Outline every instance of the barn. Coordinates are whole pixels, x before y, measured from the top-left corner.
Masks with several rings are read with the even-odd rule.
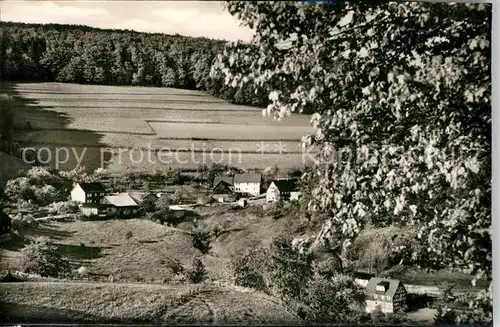
[[[236,200],[236,195],[233,191],[231,185],[225,180],[219,180],[217,184],[214,185],[212,198],[213,197],[215,199],[219,202],[231,202]]]

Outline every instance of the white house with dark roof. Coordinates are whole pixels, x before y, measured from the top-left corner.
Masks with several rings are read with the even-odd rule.
[[[365,289],[366,295],[366,312],[371,313],[379,308],[384,313],[393,313],[401,310],[405,307],[407,292],[402,282],[398,280],[379,278],[374,277],[370,279]]]
[[[229,188],[232,192],[243,194],[247,194],[255,196],[259,195],[261,191],[262,179],[262,175],[259,173],[242,173],[240,174],[236,174],[233,176],[227,176],[219,177],[215,179],[213,184],[214,188],[223,184]]]
[[[102,200],[106,194],[106,190],[102,184],[98,182],[94,182],[90,183],[75,183],[72,190],[70,194],[71,200],[84,204],[99,204]]]
[[[262,176],[260,173],[244,173],[240,174],[235,174],[233,181],[234,191],[237,193],[244,193],[249,194],[254,196],[258,196],[261,192]]]
[[[266,202],[273,202],[281,200],[298,200],[300,195],[300,191],[298,189],[298,181],[295,179],[279,179],[271,182],[266,192]]]

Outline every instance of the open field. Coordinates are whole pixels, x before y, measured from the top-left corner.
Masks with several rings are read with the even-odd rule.
[[[261,293],[238,287],[224,287],[213,285],[171,285],[92,283],[53,283],[49,282],[29,283],[0,284],[1,312],[2,322],[39,322],[62,323],[66,322],[135,323],[164,323],[251,324],[298,324],[300,320],[276,299]]]
[[[175,139],[159,138],[155,135],[143,134],[99,133],[100,137],[99,142],[103,144],[111,144],[115,147],[126,149],[139,149],[155,151],[155,150],[170,149],[174,150],[191,149],[195,152],[209,151],[215,149],[227,152],[231,151],[235,153],[239,151],[244,152],[256,153],[262,145],[267,148],[269,152],[277,151],[280,143],[284,153],[296,154],[304,152],[299,141],[254,141],[222,140],[218,139],[210,140]],[[93,147],[101,148],[103,146],[90,143],[87,137],[89,132],[70,130],[42,130],[28,132],[22,131],[15,133],[16,140],[25,144],[36,145],[55,145],[60,146],[61,140],[71,138],[71,146],[86,147],[92,148]]]
[[[198,91],[163,88],[102,86],[53,83],[17,83],[3,84],[1,90],[11,93],[15,99],[11,105],[14,112],[15,140],[26,146],[32,146],[38,149],[48,147],[39,157],[54,167],[56,160],[55,153],[57,148],[65,147],[70,149],[69,157],[56,168],[71,169],[75,167],[84,148],[88,148],[82,158],[82,164],[92,170],[101,167],[117,172],[125,170],[154,170],[172,166],[192,168],[202,164],[223,163],[245,168],[263,168],[275,165],[285,168],[300,167],[311,163],[310,158],[304,159],[303,150],[299,143],[302,136],[315,132],[309,125],[309,116],[297,114],[280,121],[262,115],[262,110],[254,107],[234,105]],[[181,154],[171,160],[140,160],[128,153],[133,150],[139,153],[145,149],[156,151],[164,148]],[[118,149],[126,155],[118,160],[115,151],[111,151],[103,158],[101,149]],[[217,154],[223,152],[242,153],[239,157]]]

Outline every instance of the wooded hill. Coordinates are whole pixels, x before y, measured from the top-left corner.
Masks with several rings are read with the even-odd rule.
[[[0,81],[36,81],[120,85],[159,86],[201,90],[234,103],[267,107],[267,87],[256,88],[249,83],[242,88],[224,85],[224,80],[220,78],[211,78],[210,73],[212,65],[217,55],[223,51],[226,41],[216,40],[200,37],[196,38],[177,35],[142,33],[129,30],[107,30],[77,25],[43,24],[30,24],[6,22],[0,22]],[[246,43],[241,47],[249,47]]]

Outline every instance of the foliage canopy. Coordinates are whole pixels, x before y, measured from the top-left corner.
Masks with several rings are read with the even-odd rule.
[[[270,103],[264,113],[281,119],[293,112],[314,112],[310,123],[317,129],[315,134],[303,138],[305,145],[318,145],[321,150],[315,168],[308,178],[314,181],[309,205],[310,209],[329,213],[321,232],[299,244],[312,245],[326,241],[348,247],[367,223],[382,227],[393,224],[418,228],[419,251],[408,252],[408,261],[429,268],[455,267],[479,277],[491,277],[492,267],[491,238],[491,103],[490,48],[491,6],[483,4],[410,2],[338,2],[327,4],[314,4],[298,2],[259,2],[231,1],[226,3],[228,11],[256,31],[251,50],[241,43],[234,43],[226,47],[212,67],[212,76],[223,76],[229,85],[244,85],[248,83],[271,86]]]

